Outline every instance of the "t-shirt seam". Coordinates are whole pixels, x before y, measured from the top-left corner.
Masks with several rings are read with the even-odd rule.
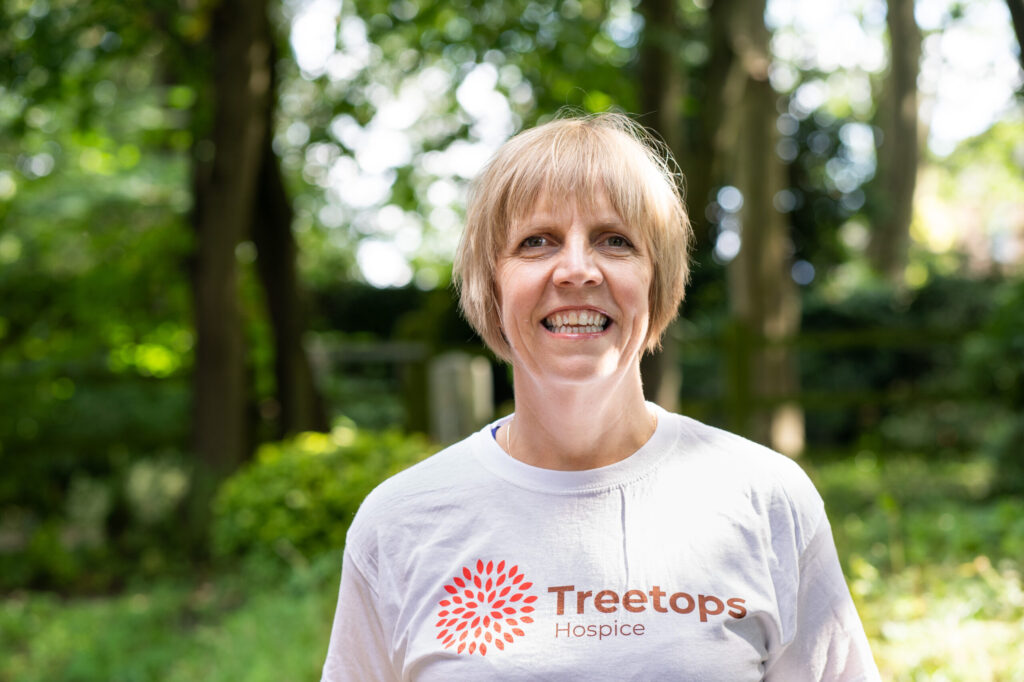
[[[370,572],[362,565],[363,561],[359,556],[359,551],[348,543],[345,550],[352,565],[367,586],[371,592],[375,602],[380,602],[376,583],[368,578]]]
[[[827,521],[827,515],[824,508],[824,504],[819,497],[815,499],[814,507],[810,532],[806,532],[800,521],[799,506],[793,498],[790,488],[780,478],[776,476],[776,484],[785,496],[791,513],[795,519],[795,529],[799,536],[798,553],[801,563],[805,552],[819,531],[823,522]]]
[[[827,515],[822,514],[814,526],[814,531],[810,535],[803,547],[799,549],[797,566],[798,572],[798,576],[802,578],[803,571],[808,548],[823,530],[828,522]]]

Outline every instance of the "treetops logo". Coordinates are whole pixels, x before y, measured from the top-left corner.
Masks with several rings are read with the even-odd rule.
[[[456,647],[457,653],[486,655],[489,644],[501,650],[526,634],[522,626],[532,624],[534,620],[530,614],[535,610],[532,604],[539,598],[529,592],[534,583],[526,581],[516,565],[506,570],[506,561],[501,561],[496,565],[491,561],[477,560],[474,571],[469,567],[463,567],[461,576],[456,576],[443,588],[448,595],[439,602],[437,639],[441,640],[444,648]]]
[[[437,638],[445,649],[454,648],[457,653],[486,655],[490,647],[502,650],[527,634],[527,629],[535,623],[534,612],[538,596],[532,593],[533,583],[526,580],[517,564],[506,569],[506,561],[499,562],[478,560],[475,565],[465,567],[442,588],[446,594],[438,605]],[[545,591],[553,598],[554,634],[555,639],[597,638],[644,636],[654,614],[692,614],[701,623],[724,618],[741,619],[747,616],[746,600],[738,597],[723,598],[710,594],[695,594],[665,590],[656,584],[647,590],[629,589],[621,593],[615,590],[577,590],[574,585],[549,586]],[[560,621],[557,616],[583,616],[584,622],[575,619]],[[620,619],[607,622],[609,614]]]

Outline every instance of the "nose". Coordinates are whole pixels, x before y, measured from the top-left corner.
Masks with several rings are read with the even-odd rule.
[[[554,283],[558,286],[595,286],[603,282],[603,275],[595,258],[595,254],[591,245],[587,240],[573,235],[565,241],[560,251],[553,275]]]

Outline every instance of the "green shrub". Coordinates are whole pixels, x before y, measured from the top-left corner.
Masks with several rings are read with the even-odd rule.
[[[251,557],[295,564],[343,546],[347,529],[363,498],[382,480],[422,459],[434,450],[423,437],[394,431],[375,432],[357,429],[353,423],[345,421],[328,433],[303,433],[288,441],[263,445],[253,462],[224,482],[215,499],[212,537],[214,553],[219,556]]]
[[[1007,284],[996,296],[996,304],[981,330],[967,339],[965,346],[965,364],[973,386],[995,417],[982,444],[982,451],[992,459],[998,471],[994,493],[1018,495],[1024,493],[1024,458],[1020,457],[1021,444],[1024,440],[1024,278]]]
[[[112,458],[111,468],[94,472],[86,468],[68,473],[64,480],[51,480],[55,503],[43,509],[0,503],[0,593],[26,588],[56,590],[66,594],[105,592],[136,579],[151,577],[192,558],[187,552],[206,536],[180,520],[184,501],[192,482],[190,464],[185,455],[169,450],[148,454],[124,453]]]

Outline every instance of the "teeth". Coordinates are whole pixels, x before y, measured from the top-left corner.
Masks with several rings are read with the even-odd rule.
[[[597,333],[601,331],[601,327],[595,326],[564,325],[553,329],[556,333],[565,334],[578,334]]]
[[[603,330],[607,323],[607,317],[597,312],[585,311],[570,311],[551,315],[545,321],[545,325],[552,331],[556,333],[573,334],[597,333]]]

